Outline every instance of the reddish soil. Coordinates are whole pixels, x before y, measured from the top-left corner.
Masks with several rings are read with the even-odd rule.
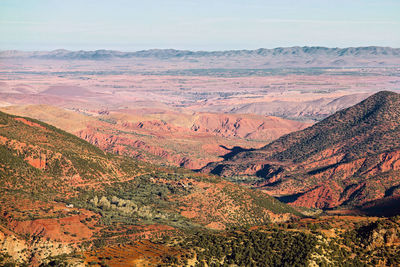
[[[309,124],[272,117],[241,115],[196,114],[188,115],[174,113],[152,114],[145,116],[131,110],[127,115],[117,111],[112,111],[106,118],[111,121],[116,121],[112,124],[103,121],[89,124],[87,128],[78,132],[77,135],[104,150],[121,155],[126,155],[155,163],[165,163],[177,166],[181,166],[192,169],[198,169],[213,161],[220,161],[221,157],[229,152],[228,148],[235,146],[250,147],[258,147],[270,141],[290,132],[305,128]],[[152,116],[161,116],[163,120],[149,120]],[[185,119],[185,123],[177,119]],[[133,119],[138,121],[132,122],[128,121]]]
[[[52,240],[64,242],[72,242],[81,241],[85,239],[89,239],[96,230],[92,230],[88,227],[93,227],[96,223],[97,216],[92,212],[83,209],[69,208],[62,204],[56,203],[33,202],[27,199],[18,199],[18,204],[13,206],[3,206],[3,214],[8,214],[4,216],[7,220],[7,228],[20,235],[34,236],[42,238],[49,238]],[[43,217],[40,219],[30,219],[29,214],[35,214],[35,217]],[[92,219],[88,222],[84,220],[92,216]],[[80,222],[85,221],[85,223]]]
[[[121,245],[106,247],[106,248],[93,251],[89,251],[84,254],[85,258],[85,264],[89,264],[91,262],[103,262],[110,266],[155,266],[161,262],[161,258],[167,256],[171,256],[178,255],[181,253],[175,249],[171,247],[166,246],[153,243],[147,240],[143,240],[135,243],[132,245]]]
[[[27,125],[41,128],[42,129],[47,129],[41,125],[40,124],[29,121],[23,118],[15,118],[16,121],[19,121]]]

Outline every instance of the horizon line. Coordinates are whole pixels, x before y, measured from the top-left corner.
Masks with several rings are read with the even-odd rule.
[[[293,48],[317,48],[336,49],[359,48],[381,48],[400,49],[400,47],[384,46],[376,45],[354,46],[350,46],[340,47],[338,46],[334,47],[314,45],[308,46],[310,45],[295,45],[293,46],[279,46],[271,48],[261,47],[253,49],[239,49],[241,48],[233,49],[228,49],[206,50],[187,49],[165,48],[150,48],[135,50],[123,50],[102,48],[98,49],[87,49],[89,50],[81,49],[73,50],[62,48],[53,49],[45,50],[36,50],[14,49],[0,49],[0,52],[8,52],[12,51],[25,52],[54,52],[58,51],[75,52],[93,52],[104,51],[117,52],[132,53],[146,51],[155,51],[170,50],[175,51],[198,52],[216,52],[239,51],[248,51],[265,50],[269,50]]]

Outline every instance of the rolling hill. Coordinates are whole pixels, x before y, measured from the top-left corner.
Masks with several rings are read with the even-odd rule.
[[[371,209],[376,202],[394,201],[400,197],[400,95],[392,92],[382,91],[349,108],[339,111],[318,123],[306,129],[286,135],[260,149],[239,152],[220,163],[209,164],[203,171],[207,171],[225,176],[234,175],[256,175],[264,179],[255,186],[270,194],[280,197],[280,199],[293,205],[320,208],[350,207],[350,208],[367,206]]]
[[[267,102],[260,102],[245,104],[239,104],[230,108],[229,113],[248,114],[269,115],[300,120],[314,120],[319,121],[336,112],[344,108],[346,108],[358,103],[368,97],[371,94],[361,93],[358,93],[331,99],[329,98],[323,98],[301,102],[291,101],[284,101],[280,100]]]
[[[267,224],[274,221],[283,221],[302,215],[292,208],[261,192],[227,182],[220,178],[196,173],[181,169],[164,169],[145,163],[106,153],[78,137],[36,120],[18,116],[10,115],[0,112],[0,256],[11,255],[19,264],[26,263],[36,265],[44,260],[57,255],[75,253],[102,246],[116,244],[168,234],[173,235],[187,231],[206,229],[217,229],[221,230],[233,227]]]

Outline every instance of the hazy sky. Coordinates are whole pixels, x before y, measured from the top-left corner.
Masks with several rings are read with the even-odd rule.
[[[62,48],[74,50],[115,49],[129,51],[152,48],[168,48],[200,50],[251,49],[263,47],[270,48],[281,46],[314,45],[333,47],[362,46],[372,45],[400,47],[400,0],[279,0],[275,1],[261,0],[144,0],[140,1],[116,0],[0,0],[0,49],[45,50]]]

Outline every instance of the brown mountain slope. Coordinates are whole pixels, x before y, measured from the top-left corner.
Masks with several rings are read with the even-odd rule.
[[[0,112],[0,256],[7,253],[19,260],[19,264],[28,263],[35,265],[45,257],[78,251],[83,251],[97,246],[127,242],[164,233],[170,234],[191,229],[224,229],[232,226],[265,224],[274,221],[284,221],[299,213],[292,208],[261,192],[227,182],[220,178],[196,173],[181,169],[164,169],[148,164],[106,153],[85,141],[52,126],[33,119],[10,115]]]
[[[222,163],[211,164],[203,170],[224,175],[257,175],[266,179],[256,186],[294,205],[323,208],[330,208],[347,205],[352,206],[359,206],[372,201],[400,196],[400,95],[392,92],[379,92],[354,106],[338,112],[313,126],[301,131],[284,136],[260,149],[241,152],[231,157]]]

